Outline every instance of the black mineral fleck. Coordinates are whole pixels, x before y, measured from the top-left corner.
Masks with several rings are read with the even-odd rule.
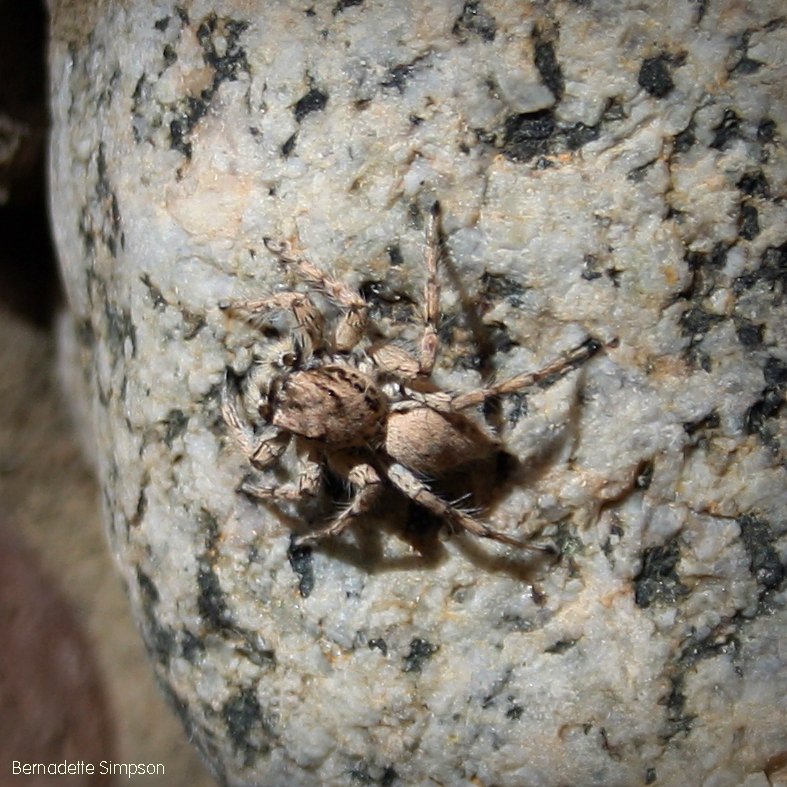
[[[553,43],[544,35],[540,28],[536,26],[533,36],[535,47],[535,64],[544,83],[559,102],[562,97],[565,85],[563,74],[557,59]]]
[[[184,630],[182,633],[180,646],[181,650],[181,654],[183,658],[192,663],[204,652],[205,646],[203,642],[190,631]]]
[[[403,257],[401,252],[401,248],[398,243],[394,243],[389,245],[386,250],[388,254],[390,265],[394,267],[399,266],[403,263]]]
[[[370,650],[378,650],[385,656],[388,652],[388,647],[385,639],[381,638],[374,638],[368,640],[367,645]]]
[[[761,258],[761,263],[759,269],[759,276],[772,285],[780,283],[784,286],[787,282],[787,242],[778,247],[770,246],[765,249]]]
[[[688,151],[696,142],[695,128],[692,121],[684,130],[675,135],[674,140],[674,149],[676,153],[682,153]]]
[[[674,83],[672,79],[668,65],[669,61],[666,55],[662,55],[645,59],[639,71],[638,80],[639,85],[651,95],[657,98],[663,98],[668,95],[674,87]]]
[[[655,468],[652,460],[643,460],[638,466],[634,484],[635,488],[643,490],[647,490],[651,486]]]
[[[146,573],[137,567],[136,576],[143,615],[143,632],[147,647],[152,656],[161,664],[167,665],[176,648],[176,637],[170,628],[161,625],[156,610],[159,600],[159,593],[154,583]]]
[[[489,42],[494,41],[497,31],[497,24],[495,18],[485,10],[479,0],[467,0],[464,4],[461,13],[453,25],[452,34],[463,42],[467,40],[469,34],[474,34],[478,36],[484,41]]]
[[[548,149],[548,141],[555,131],[556,127],[554,115],[551,110],[540,110],[535,112],[513,114],[507,117],[504,124],[504,139],[502,148],[503,152],[508,158],[518,161],[526,161],[537,155],[544,155]]]
[[[392,765],[387,765],[383,772],[379,782],[382,787],[391,787],[398,778],[398,773]]]
[[[293,109],[296,122],[300,123],[305,117],[314,112],[323,110],[327,104],[328,100],[328,95],[314,86],[303,96],[297,101]]]
[[[698,340],[702,338],[712,326],[724,319],[721,315],[715,314],[707,311],[700,306],[694,306],[683,314],[679,320],[683,333]]]
[[[223,629],[231,624],[230,614],[225,597],[220,585],[219,579],[212,567],[203,563],[199,568],[197,577],[198,591],[197,604],[198,612],[208,626],[214,629]]]
[[[715,134],[713,140],[710,144],[711,148],[722,150],[726,148],[732,141],[740,136],[740,118],[733,110],[728,108],[724,112],[722,119],[719,125],[714,128]]]
[[[177,59],[177,54],[174,48],[170,44],[166,44],[162,52],[165,67],[171,66]]]
[[[305,598],[309,596],[313,590],[315,585],[315,579],[313,567],[313,560],[312,549],[307,546],[296,546],[292,540],[288,552],[288,560],[294,572],[299,578],[299,591],[301,596]]]
[[[183,434],[189,422],[189,416],[185,414],[182,410],[176,408],[169,411],[162,420],[165,427],[164,441],[166,446],[171,447],[174,440]]]
[[[757,72],[762,67],[762,63],[751,58],[745,56],[740,59],[733,69],[733,73],[737,76],[744,75],[749,75]]]
[[[785,401],[783,392],[775,387],[768,385],[762,393],[759,399],[750,406],[744,416],[744,428],[747,434],[757,434],[765,445],[778,452],[780,444],[769,421],[778,415]]]
[[[758,141],[762,143],[770,143],[775,141],[776,133],[776,124],[771,118],[764,118],[759,122],[756,135]]]
[[[738,222],[738,233],[740,237],[746,240],[752,240],[760,234],[759,216],[757,208],[749,203],[745,203],[741,205],[740,214]]]
[[[426,640],[421,638],[413,638],[410,643],[410,649],[407,655],[403,658],[404,664],[402,670],[405,672],[420,672],[424,662],[431,658],[433,654],[437,651],[437,647]]]
[[[667,718],[662,735],[662,739],[666,741],[680,733],[690,732],[695,716],[685,712],[686,697],[684,691],[684,684],[685,680],[684,673],[680,672],[671,678],[671,691],[666,701]]]
[[[756,323],[744,318],[735,318],[735,326],[737,338],[744,347],[748,349],[754,349],[762,345],[764,334],[764,325],[761,323]]]
[[[775,538],[770,526],[765,520],[751,515],[743,515],[738,520],[742,541],[750,559],[750,568],[758,584],[762,586],[766,591],[779,587],[784,579],[785,573],[785,567],[781,562],[778,553],[774,547]]]
[[[703,659],[709,659],[721,655],[735,657],[740,649],[740,642],[734,631],[727,627],[729,624],[722,623],[714,629],[701,635],[693,633],[683,647],[679,659],[679,665],[684,668],[690,668]]]
[[[770,197],[770,188],[768,182],[761,169],[753,172],[746,173],[741,177],[737,183],[737,188],[750,196],[761,197],[766,199]]]
[[[386,281],[368,280],[360,284],[359,291],[370,307],[370,312],[375,320],[386,318],[399,322],[408,322],[412,321],[415,307],[412,300],[407,293],[393,289]]]
[[[774,356],[769,356],[766,361],[763,371],[763,375],[768,386],[784,387],[787,382],[787,363]]]
[[[549,647],[545,648],[545,653],[554,654],[561,654],[571,649],[575,645],[578,639],[567,639],[559,640]]]
[[[412,64],[397,64],[389,69],[386,78],[380,83],[381,87],[388,88],[394,88],[403,93],[407,82],[414,72],[414,68]]]
[[[359,6],[363,4],[364,0],[339,0],[334,6],[331,13],[335,16],[341,13],[348,8]]]
[[[758,434],[764,445],[778,452],[781,443],[777,437],[778,430],[771,425],[770,420],[778,416],[785,402],[785,386],[787,382],[787,363],[774,356],[769,356],[763,369],[763,374],[766,385],[757,401],[749,407],[744,416],[744,428],[748,434]]]
[[[485,272],[481,279],[481,293],[483,301],[491,306],[502,300],[506,299],[512,307],[521,308],[524,304],[523,300],[527,287],[510,277],[500,274]]]
[[[241,690],[225,702],[222,710],[222,714],[226,727],[228,736],[235,751],[243,756],[244,764],[248,766],[253,764],[258,755],[267,753],[269,746],[260,739],[264,737],[270,737],[273,732],[268,722],[264,717],[254,688],[249,687]]]
[[[295,132],[284,142],[281,148],[282,156],[286,158],[290,156],[293,152],[296,146],[297,140],[297,132]]]
[[[206,64],[215,70],[212,92],[216,91],[220,83],[224,81],[235,81],[238,77],[239,72],[244,71],[248,72],[249,66],[245,51],[238,43],[239,36],[248,28],[248,21],[225,18],[219,19],[215,14],[211,14],[202,21],[197,30],[197,38],[203,48],[203,58]],[[221,46],[217,46],[217,39],[222,41]]]
[[[676,566],[680,559],[680,552],[677,540],[673,539],[665,544],[646,549],[643,555],[642,566],[638,574],[635,578],[635,603],[642,608],[646,608],[655,603],[673,603],[681,596],[688,592],[687,588],[681,583],[676,571]]]
[[[691,436],[703,430],[712,429],[718,427],[720,423],[720,418],[718,414],[714,409],[711,412],[699,419],[694,421],[684,423],[683,428],[686,434]]]
[[[203,60],[214,72],[212,82],[197,95],[187,95],[175,108],[177,115],[170,123],[170,147],[190,159],[192,153],[191,133],[199,121],[206,115],[221,84],[226,81],[232,82],[237,80],[241,72],[250,72],[245,50],[239,45],[239,38],[249,25],[247,21],[216,17],[216,13],[211,13],[202,20],[198,26],[196,36],[201,47]]]
[[[564,133],[567,146],[569,150],[576,150],[588,143],[593,141],[599,137],[600,129],[598,125],[593,126],[589,126],[581,122],[577,122],[566,129]]]

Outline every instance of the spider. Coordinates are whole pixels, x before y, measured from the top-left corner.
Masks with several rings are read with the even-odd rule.
[[[546,379],[568,372],[591,357],[601,346],[592,337],[538,371],[526,372],[476,390],[457,394],[439,390],[430,379],[439,350],[438,325],[440,316],[438,271],[442,250],[439,202],[434,203],[425,222],[425,252],[424,323],[419,352],[415,355],[384,339],[363,343],[371,331],[368,305],[358,291],[335,279],[284,242],[264,238],[265,247],[305,283],[339,307],[340,316],[332,334],[325,330],[323,316],[307,293],[284,292],[259,299],[220,304],[221,308],[258,326],[275,310],[292,313],[296,327],[289,351],[282,354],[277,371],[260,382],[254,374],[247,375],[242,409],[234,374],[228,369],[222,394],[221,412],[231,437],[254,468],[261,470],[275,465],[292,440],[301,465],[297,481],[277,486],[264,485],[255,475],[248,475],[237,490],[259,500],[298,500],[318,493],[326,466],[353,489],[351,500],[325,528],[293,538],[294,547],[338,535],[372,508],[388,484],[447,523],[452,531],[462,531],[517,547],[539,548],[489,526],[434,492],[426,479],[443,477],[499,452],[501,441],[465,414],[492,398],[517,393]],[[260,420],[251,424],[242,410],[256,410]]]

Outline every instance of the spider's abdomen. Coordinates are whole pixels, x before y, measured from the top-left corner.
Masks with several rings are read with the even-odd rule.
[[[387,411],[387,399],[370,377],[349,366],[336,364],[292,373],[286,378],[274,397],[272,421],[275,425],[307,438],[319,440],[335,448],[363,446],[377,443],[383,438]]]
[[[402,412],[392,412],[388,421],[385,443],[385,451],[389,456],[410,469],[427,476],[441,477],[468,464],[487,458],[500,448],[496,439],[461,414],[443,414],[424,406]]]

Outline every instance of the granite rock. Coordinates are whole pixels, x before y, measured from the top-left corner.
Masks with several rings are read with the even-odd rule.
[[[73,356],[81,357],[110,540],[161,684],[220,782],[228,784],[586,785],[782,783],[786,779],[785,538],[784,390],[787,380],[784,292],[787,254],[784,151],[787,26],[780,3],[517,2],[436,0],[428,5],[351,0],[328,2],[52,2],[52,209],[56,238],[73,315]],[[396,493],[339,540],[293,550],[290,535],[319,526],[347,497],[342,484],[329,484],[315,501],[263,506],[235,492],[249,465],[225,433],[219,396],[227,367],[244,376],[255,353],[273,352],[285,324],[259,331],[227,314],[219,304],[296,287],[263,244],[262,237],[295,238],[316,262],[366,295],[381,331],[404,344],[418,342],[425,214],[436,198],[443,206],[447,263],[443,272],[441,354],[433,377],[441,389],[463,391],[543,364],[592,335],[605,349],[569,376],[478,412],[505,442],[500,460],[470,471],[458,485],[496,528],[557,546],[557,559],[439,532],[436,523]],[[266,477],[285,483],[297,470],[288,453]]]

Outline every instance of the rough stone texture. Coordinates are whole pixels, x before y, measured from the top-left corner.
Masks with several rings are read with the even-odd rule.
[[[94,436],[110,537],[159,676],[186,726],[221,781],[230,784],[663,785],[767,785],[787,782],[785,615],[784,290],[786,265],[784,140],[787,27],[780,2],[552,3],[493,2],[202,2],[120,4],[53,3],[51,166],[55,230],[93,405]],[[291,532],[318,526],[344,497],[332,486],[314,503],[277,508],[250,502],[234,492],[248,467],[221,426],[218,394],[227,365],[244,374],[253,353],[277,345],[217,308],[220,302],[293,287],[260,240],[295,236],[314,259],[367,294],[385,333],[417,342],[424,212],[436,197],[442,201],[451,263],[443,275],[443,352],[434,377],[444,389],[462,390],[545,363],[590,334],[613,345],[572,375],[483,413],[505,440],[507,459],[466,477],[494,526],[558,545],[557,561],[461,538],[438,541],[422,512],[395,495],[342,540],[311,550],[289,550]],[[296,469],[290,456],[268,476],[284,482]]]

